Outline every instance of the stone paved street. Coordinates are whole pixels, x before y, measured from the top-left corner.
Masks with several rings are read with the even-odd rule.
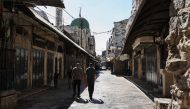
[[[101,74],[100,75],[96,81],[95,85],[95,89],[94,96],[93,95],[94,100],[93,101],[89,101],[87,88],[85,88],[81,95],[81,99],[77,100],[74,101],[71,97],[72,95],[72,91],[64,88],[62,88],[54,89],[48,90],[44,92],[27,98],[27,99],[19,101],[19,104],[18,109],[68,109],[66,108],[73,109],[153,109],[153,102],[140,90],[133,84],[125,78],[116,76],[110,74],[110,71],[103,71],[99,73]]]

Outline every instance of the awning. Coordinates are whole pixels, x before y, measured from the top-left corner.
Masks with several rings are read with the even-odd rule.
[[[119,56],[119,60],[122,61],[129,60],[130,58],[131,57],[127,54],[123,54]]]
[[[126,54],[132,55],[133,48],[132,47],[133,44],[136,39],[140,37],[147,36],[161,37],[165,38],[167,35],[169,30],[168,29],[169,23],[168,23],[170,18],[169,15],[169,6],[171,1],[169,0],[142,0],[142,2],[139,7],[136,13],[136,14],[133,15],[129,21],[129,23],[127,26],[126,38],[124,47],[122,51],[122,54],[128,53]]]
[[[41,17],[41,16],[37,14],[33,8],[34,7],[28,7],[29,9],[35,17],[36,20],[37,18],[38,22],[39,20],[41,24],[42,23],[47,27],[54,31],[55,32],[60,36],[62,37],[76,47],[80,50],[85,53],[89,56],[95,60],[96,58],[92,55],[90,54],[85,50],[73,41],[66,36],[65,34],[60,31],[55,27],[47,21]]]
[[[45,6],[51,6],[56,7],[65,8],[63,1],[64,0],[15,0],[15,2],[22,2],[34,5]],[[11,2],[14,0],[4,0],[6,3],[6,1]]]

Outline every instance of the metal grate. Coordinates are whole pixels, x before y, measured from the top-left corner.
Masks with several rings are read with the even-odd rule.
[[[44,78],[44,52],[39,50],[33,49],[33,69],[32,80],[32,84],[33,88],[41,87],[43,84],[44,80],[43,76]]]
[[[13,89],[14,87],[14,77],[15,71],[14,73],[15,69],[14,71],[15,66],[14,68],[15,64],[14,65],[15,61],[14,63],[15,59],[15,50],[11,49],[0,49],[0,91],[5,90]]]
[[[53,67],[54,63],[53,65],[54,58],[54,54],[52,53],[47,52],[49,53],[46,55],[48,55],[47,66],[47,79],[48,85],[50,85],[52,80],[53,80]]]
[[[28,69],[28,51],[26,49],[20,48],[16,48],[16,53],[15,68],[15,89],[18,90],[23,90],[27,89],[27,85]]]

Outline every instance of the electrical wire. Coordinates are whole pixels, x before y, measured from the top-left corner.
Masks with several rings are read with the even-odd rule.
[[[71,14],[64,9],[63,9],[71,18],[75,19]]]
[[[97,32],[92,32],[94,35],[105,34],[107,33],[108,34],[112,32],[112,30],[107,30],[109,31]]]
[[[37,8],[41,11],[45,12],[46,14],[55,19],[56,17],[49,13],[43,10],[38,7],[35,8]]]
[[[41,11],[45,12],[48,16],[49,18],[55,20],[56,18],[56,17],[49,13],[43,10],[38,7],[35,7]],[[66,24],[70,25],[70,23],[66,22],[64,21],[66,20],[63,20],[64,24]],[[69,13],[68,12],[68,14],[69,14]]]

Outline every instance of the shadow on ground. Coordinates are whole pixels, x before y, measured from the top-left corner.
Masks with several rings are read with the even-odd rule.
[[[78,99],[76,99],[77,104],[78,103],[81,103],[86,104],[90,102],[86,99],[80,98]]]
[[[157,89],[155,86],[148,82],[136,79],[132,79],[131,77],[123,77],[128,80],[136,86],[153,101],[155,97],[159,98],[163,97],[161,96],[162,94],[160,93],[163,93],[158,90],[154,90]]]
[[[96,104],[104,104],[104,102],[100,99],[94,99],[94,98],[89,102]]]
[[[64,80],[59,80],[58,84],[58,88],[49,88],[48,90],[35,94],[28,96],[22,99],[18,100],[18,105],[16,109],[68,109],[73,102],[75,101],[79,103],[85,103],[83,104],[89,103],[89,101],[85,99],[80,98],[79,100],[73,99],[72,97],[73,91],[71,87],[69,90],[68,85],[68,80],[66,79]],[[87,84],[83,83],[82,82],[81,89],[81,94],[87,88]],[[98,104],[98,103],[100,104],[104,101],[100,100],[97,100],[95,98],[93,102]],[[97,71],[97,77],[98,79],[99,75],[103,73],[102,71]]]

